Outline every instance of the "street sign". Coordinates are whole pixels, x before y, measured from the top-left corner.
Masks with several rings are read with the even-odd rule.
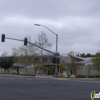
[[[55,56],[59,56],[59,53],[55,53]]]

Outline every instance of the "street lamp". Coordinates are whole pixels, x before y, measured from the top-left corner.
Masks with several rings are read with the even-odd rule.
[[[56,35],[56,58],[55,71],[55,77],[57,77],[57,58],[58,46],[58,34],[57,34],[51,30],[47,27],[43,25],[39,24],[35,24],[33,25],[40,26],[44,27],[50,31],[54,34]]]

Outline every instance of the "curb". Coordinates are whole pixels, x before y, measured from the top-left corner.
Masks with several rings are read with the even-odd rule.
[[[83,81],[100,81],[100,79],[98,78],[75,78],[71,79],[70,77],[70,80],[73,80],[80,81],[78,80]]]
[[[21,75],[17,75],[5,74],[0,74],[0,76],[11,76],[16,77],[14,76],[23,77],[35,77],[37,76],[33,76]]]

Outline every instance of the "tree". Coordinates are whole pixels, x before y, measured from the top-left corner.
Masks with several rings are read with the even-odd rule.
[[[86,57],[91,57],[92,56],[89,52],[88,54],[87,52]]]
[[[0,64],[1,68],[5,68],[3,69],[7,70],[12,67],[12,66],[14,62],[13,61],[13,57],[8,57],[10,58],[5,58],[1,59]]]
[[[39,60],[35,60],[35,65],[34,63],[35,67],[34,65],[36,72],[35,74],[39,74],[37,73],[40,69],[41,71],[44,67],[45,66],[41,66],[41,61]]]
[[[61,70],[61,73],[64,69],[65,71],[65,62],[63,61],[58,64],[59,66],[59,73]]]
[[[48,40],[46,33],[43,31],[39,34],[38,34],[36,42],[37,45],[41,47],[47,49],[45,48],[49,48],[50,49],[52,45]],[[41,55],[40,66],[40,67],[43,66],[43,62],[42,58],[44,58],[42,56],[44,55],[42,54],[48,53],[42,49],[38,49],[38,54]],[[39,67],[39,69],[40,69],[40,68]]]
[[[99,79],[100,77],[100,54],[98,52],[95,56],[94,58],[93,56],[92,63],[92,68],[98,71],[99,73]]]
[[[4,51],[1,56],[3,57],[8,56],[8,52]]]
[[[48,40],[46,33],[43,31],[39,34],[38,34],[36,42],[37,45],[43,48],[49,48],[50,49],[52,45]],[[39,49],[39,54],[41,54],[45,53],[45,51],[41,49]],[[46,53],[47,53],[47,52],[46,51]]]
[[[34,45],[28,44],[26,45],[28,46],[24,46],[24,43],[22,46],[15,48],[17,47],[13,47],[12,50],[12,55],[14,56],[15,60],[16,63],[20,64],[24,64],[26,66],[33,64],[35,64],[35,56],[37,55],[37,51],[38,47],[37,49]],[[31,38],[28,36],[27,35],[28,41],[32,43]],[[27,67],[26,69],[26,74],[27,72]]]
[[[78,68],[78,64],[73,60],[71,60],[71,63],[67,64],[71,72],[71,74],[72,74],[74,70],[74,74],[76,74],[76,69]]]
[[[74,51],[70,51],[68,55],[74,55],[76,53]]]
[[[54,66],[50,66],[49,65],[48,70],[50,72],[50,76],[52,72],[53,74]]]
[[[81,53],[81,57],[86,57],[85,53],[83,53],[82,55]]]
[[[29,57],[33,57],[33,56],[37,55],[37,51],[36,53],[37,49],[34,45],[28,44],[26,45],[28,46],[25,46],[23,45],[17,48],[15,47],[12,48],[12,55],[18,58],[20,62],[21,64],[21,62],[24,63],[26,62],[26,66],[29,61],[27,63],[27,61]],[[28,36],[28,41],[31,42],[31,38],[29,37]],[[31,63],[30,62],[30,64],[31,64]]]

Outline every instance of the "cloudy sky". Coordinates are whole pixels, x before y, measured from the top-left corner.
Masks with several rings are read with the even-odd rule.
[[[55,43],[56,36],[50,32],[50,31],[45,28],[41,26],[39,27],[34,25],[35,23],[43,25],[47,27],[53,31],[59,36],[58,45],[58,50],[61,54],[65,54],[71,51],[73,51],[83,53],[90,53],[94,54],[100,50],[100,0],[0,0],[0,33],[6,35],[6,37],[10,37],[14,38],[23,39],[26,35],[31,36],[31,38],[33,42],[36,40],[37,36],[41,31],[45,31],[49,40],[52,44],[52,46],[51,51],[55,52],[55,48],[56,42]],[[5,51],[11,54],[12,50],[12,47],[17,47],[22,45],[23,44],[22,42],[9,40],[6,39],[4,43],[0,42],[0,54],[1,54]]]

